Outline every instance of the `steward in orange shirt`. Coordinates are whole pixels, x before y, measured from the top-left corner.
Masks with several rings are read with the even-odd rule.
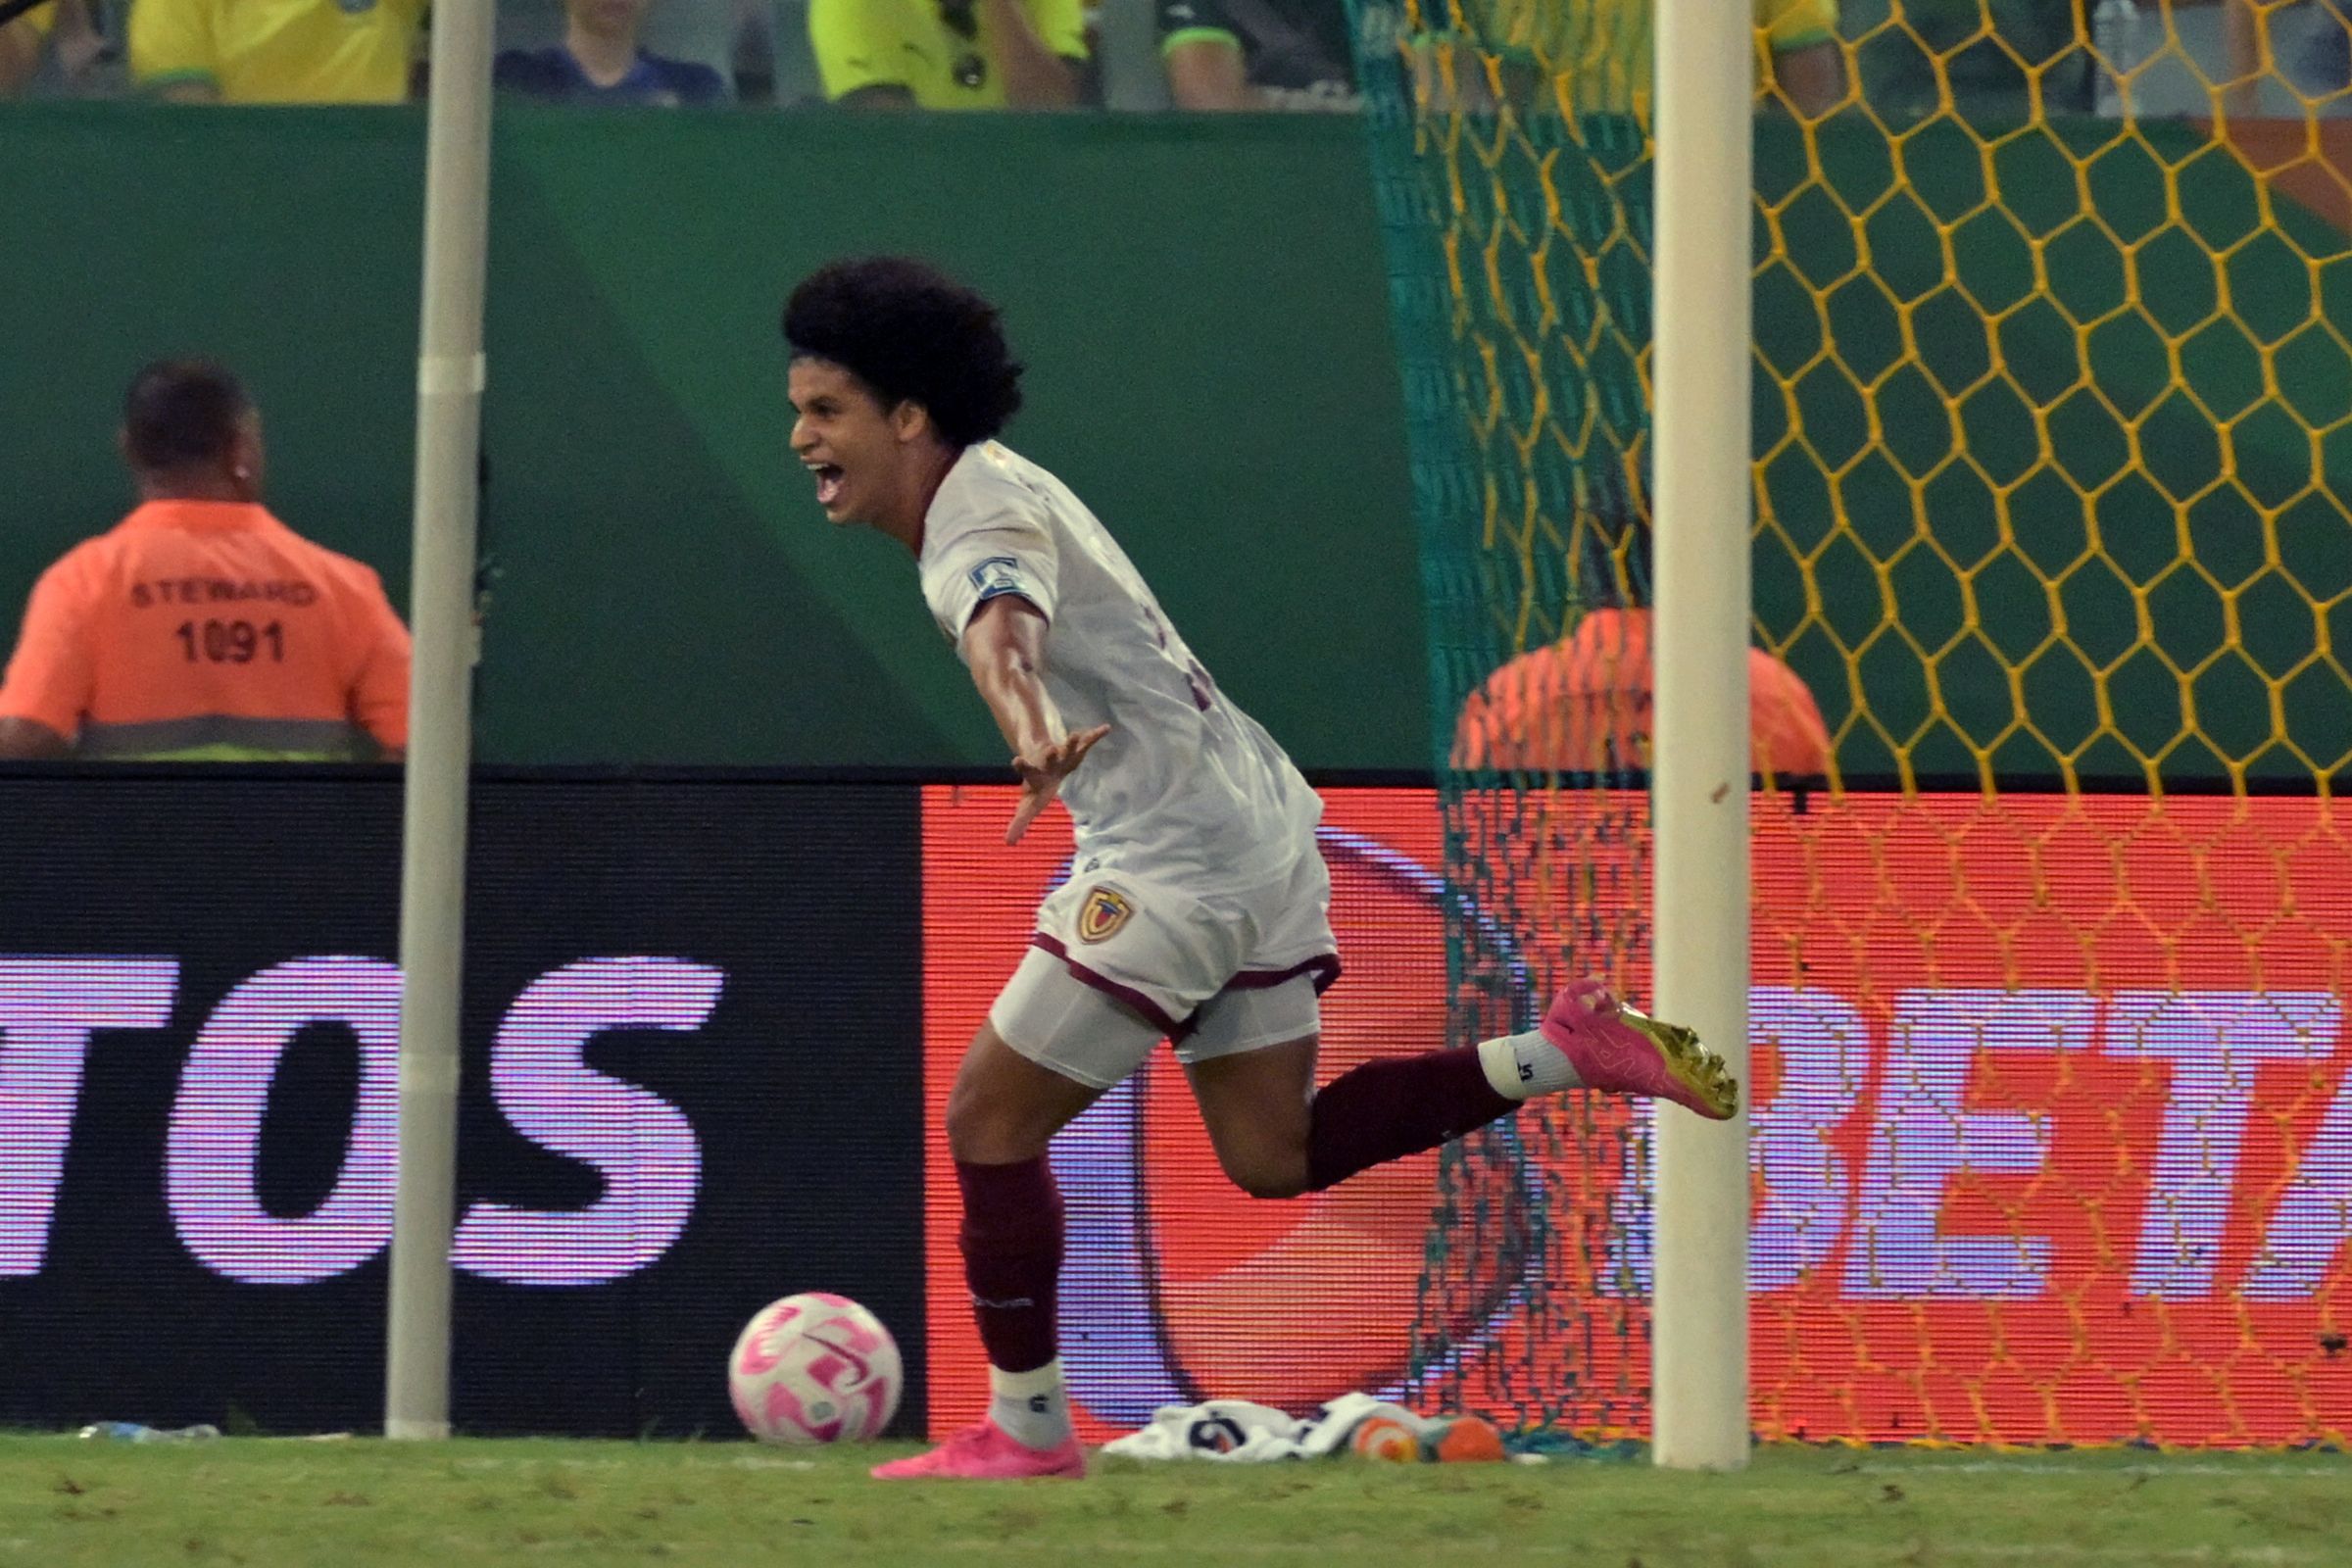
[[[0,758],[77,757],[131,760],[370,760],[406,747],[410,639],[372,568],[299,537],[259,504],[264,454],[259,416],[234,376],[209,363],[166,362],[142,369],[128,392],[121,443],[143,503],[112,530],[73,548],[44,573],[31,592],[19,644],[0,687]]]
[[[1601,609],[1588,613],[1562,642],[1525,653],[1496,670],[1465,704],[1456,726],[1452,762],[1455,767],[1531,771],[1639,771],[1649,767],[1652,708],[1650,613],[1643,610]],[[1828,773],[1831,747],[1824,721],[1810,690],[1788,666],[1759,649],[1747,652],[1753,771],[1786,780],[1814,778]]]

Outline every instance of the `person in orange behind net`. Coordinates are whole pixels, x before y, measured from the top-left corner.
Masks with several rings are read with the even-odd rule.
[[[1493,673],[1464,705],[1455,729],[1452,762],[1455,767],[1514,771],[1613,771],[1645,769],[1649,763],[1652,691],[1650,612],[1640,609],[1599,609],[1587,613],[1563,641],[1522,654]],[[1831,753],[1827,728],[1810,690],[1788,666],[1760,649],[1748,653],[1753,768],[1782,780],[1826,776]]]
[[[410,638],[371,568],[300,537],[261,506],[263,452],[260,418],[236,378],[215,365],[167,361],[141,370],[127,396],[121,442],[142,504],[111,531],[76,545],[46,571],[32,590],[18,647],[0,686],[0,758],[359,760],[399,754],[407,739]]]

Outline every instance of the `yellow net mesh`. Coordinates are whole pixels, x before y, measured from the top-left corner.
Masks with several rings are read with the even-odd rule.
[[[2333,787],[2352,765],[2352,146],[2346,21],[2330,6],[1849,0],[1841,17],[1771,0],[1757,6],[1754,725],[1768,787],[1755,801],[1753,1419],[1768,1437],[2264,1444],[2339,1438],[2352,1419],[2352,1096],[2343,1048],[2352,849]],[[1644,987],[1648,254],[1647,10],[1630,0],[1363,0],[1356,11],[1405,368],[1431,618],[1463,1039],[1580,969]],[[1629,1431],[1644,1420],[1646,1259],[1642,1128],[1605,1107],[1569,1103],[1454,1156],[1423,1284],[1427,1397],[1505,1403],[1528,1422]],[[1521,1312],[1458,1334],[1460,1262],[1508,1245],[1527,1270]]]

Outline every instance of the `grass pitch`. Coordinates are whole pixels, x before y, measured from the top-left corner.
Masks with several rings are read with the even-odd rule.
[[[2015,1455],[1767,1449],[1740,1476],[1676,1475],[1632,1464],[1570,1460],[1539,1466],[1393,1467],[1347,1459],[1271,1467],[1102,1462],[1087,1483],[882,1485],[863,1470],[905,1446],[802,1453],[738,1445],[462,1440],[441,1446],[236,1438],[186,1446],[102,1445],[54,1436],[0,1436],[0,1566],[240,1564],[275,1568],[638,1563],[868,1565],[1368,1564],[1538,1564],[1599,1568],[1839,1568],[1855,1565],[2323,1565],[2352,1564],[2352,1457],[2328,1453],[2166,1456],[2107,1450]]]

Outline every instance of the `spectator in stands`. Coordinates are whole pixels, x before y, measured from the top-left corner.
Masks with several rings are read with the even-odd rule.
[[[2223,16],[2222,61],[2203,72],[2208,77],[2229,82],[2225,102],[2230,115],[2300,120],[2310,116],[2337,119],[2352,109],[2352,0],[2321,0],[2302,6],[2253,0],[2227,0]],[[2157,34],[2151,48],[2161,44],[2167,18],[2155,14],[2154,0],[2141,0],[2140,37]],[[2135,96],[2143,101],[2152,96],[2135,82]],[[2208,112],[2199,104],[2191,113]]]
[[[1456,767],[1524,771],[1619,771],[1646,769],[1649,764],[1652,694],[1649,611],[1600,608],[1586,614],[1563,641],[1522,655],[1496,670],[1465,704],[1457,721],[1452,760]],[[1818,779],[1829,772],[1830,746],[1826,725],[1809,688],[1788,665],[1761,650],[1749,650],[1748,666],[1752,767],[1783,781]]]
[[[1501,56],[1506,93],[1548,111],[1561,106],[1576,114],[1648,114],[1653,91],[1654,0],[1461,0],[1461,13],[1480,51]],[[1837,38],[1839,0],[1750,0],[1762,55],[1763,78],[1777,100],[1806,119],[1818,118],[1842,101],[1845,91],[1842,49]],[[1422,91],[1464,96],[1478,85],[1469,70],[1438,70],[1433,59],[1423,59],[1415,68],[1427,74]]]
[[[410,97],[426,0],[134,0],[128,31],[131,77],[140,88],[172,101],[233,103],[394,103]]]
[[[142,503],[113,530],[76,545],[41,576],[30,596],[20,640],[0,686],[0,758],[364,760],[400,752],[406,743],[410,640],[373,570],[295,535],[259,504],[265,456],[259,416],[237,381],[218,366],[167,361],[142,369],[129,390],[120,441]]]
[[[1352,110],[1359,107],[1345,0],[1155,0],[1161,50],[1174,107],[1192,110],[1318,109]]]
[[[756,47],[769,37],[775,13],[783,6],[795,6],[793,42],[801,57],[807,53],[804,0],[652,0],[639,19],[636,46],[650,56],[705,68],[717,76],[729,104],[737,100],[739,74],[747,69],[756,74],[766,68],[771,51]],[[572,27],[567,0],[497,0],[495,32],[497,53],[542,53],[562,47]]]
[[[1836,34],[1839,20],[1838,0],[1754,0],[1753,14],[1770,84],[1778,101],[1802,120],[1818,119],[1837,106],[1846,95],[1844,56]]]
[[[653,55],[640,46],[640,31],[652,0],[565,0],[566,29],[563,44],[534,51],[514,50],[501,53],[495,63],[495,82],[501,89],[543,100],[664,107],[721,105],[730,97],[725,80],[710,67]]]
[[[808,28],[828,100],[856,107],[920,107],[930,109],[1067,108],[1079,103],[1089,56],[1084,0],[810,0]]]
[[[1902,121],[1938,114],[1947,95],[1965,114],[2021,119],[2030,111],[2036,84],[2046,113],[2084,114],[2092,108],[2092,59],[2081,46],[2076,8],[2034,0],[1902,0],[1898,14],[1894,0],[1844,0],[1841,24],[1854,44],[1856,70],[1869,103],[1884,117]],[[2162,21],[2150,16],[2141,25],[2161,33]]]

